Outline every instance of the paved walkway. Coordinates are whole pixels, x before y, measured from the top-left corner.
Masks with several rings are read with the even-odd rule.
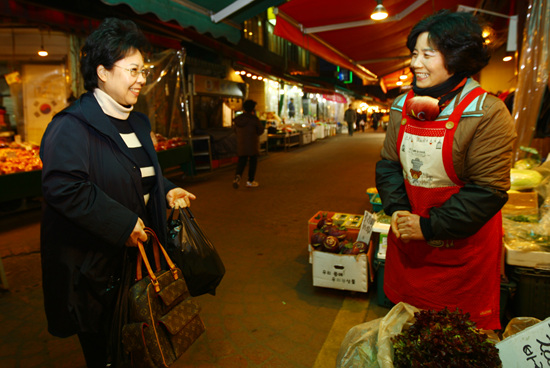
[[[372,209],[364,190],[374,185],[374,165],[378,159],[384,132],[371,132],[341,135],[317,141],[309,145],[271,153],[260,160],[256,179],[261,187],[232,189],[233,167],[220,168],[199,180],[181,180],[180,184],[199,197],[191,206],[199,223],[218,249],[226,265],[227,273],[215,296],[207,295],[197,298],[207,330],[173,367],[183,367],[334,367],[337,353],[344,335],[352,326],[384,315],[389,310],[377,305],[374,284],[366,294],[312,286],[312,272],[307,250],[307,221],[319,210],[358,213]],[[0,252],[10,285],[10,291],[0,293],[0,368],[41,367],[85,367],[76,338],[58,339],[47,334],[40,285],[39,240],[39,211],[35,209],[20,214],[0,217]]]

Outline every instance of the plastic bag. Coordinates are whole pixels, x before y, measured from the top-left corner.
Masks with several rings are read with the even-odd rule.
[[[503,333],[502,338],[503,340],[513,335],[522,331],[527,328],[537,324],[542,321],[534,317],[516,317],[511,320],[506,327],[505,331]]]
[[[192,296],[197,296],[209,293],[214,295],[217,287],[221,281],[225,273],[225,267],[219,255],[213,245],[200,228],[189,208],[179,209],[179,217],[174,219],[174,210],[172,210],[167,222],[168,234],[167,251],[174,262],[181,270],[187,284],[189,291]]]
[[[414,313],[420,310],[406,303],[400,302],[393,307],[385,317],[360,324],[351,328],[346,335],[341,345],[337,360],[336,368],[393,368],[393,348],[390,339],[399,334],[405,326],[410,326],[414,321]]]

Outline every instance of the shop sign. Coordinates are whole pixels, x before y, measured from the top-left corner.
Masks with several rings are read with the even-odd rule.
[[[524,368],[550,368],[550,318],[538,323],[495,344],[499,351],[499,356],[503,364],[503,368],[521,367]]]
[[[193,74],[193,78],[194,94],[204,94],[224,96],[244,97],[244,84],[218,78],[210,77],[197,74]]]

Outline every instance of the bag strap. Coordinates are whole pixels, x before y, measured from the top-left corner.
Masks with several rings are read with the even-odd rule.
[[[148,273],[156,292],[160,292],[160,286],[154,272],[153,271],[149,261],[142,242],[138,240],[138,246],[139,252],[137,256],[136,279],[138,281],[142,279],[142,261],[145,265]],[[175,281],[179,278],[176,266],[175,265],[164,248],[160,243],[157,236],[152,229],[148,228],[144,228],[145,232],[151,237],[153,238],[153,245],[155,261],[159,266],[157,272],[160,271],[160,260],[159,249],[161,250],[165,258]]]

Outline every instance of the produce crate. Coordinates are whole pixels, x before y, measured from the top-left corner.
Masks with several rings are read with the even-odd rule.
[[[537,268],[537,266],[542,266],[550,268],[550,252],[538,251],[526,251],[515,249],[511,246],[505,242],[504,244],[506,252],[506,263],[510,265],[531,268]]]
[[[392,308],[395,304],[390,301],[385,294],[383,286],[384,284],[384,276],[385,260],[376,258],[374,263],[374,267],[376,274],[377,300],[377,305],[388,308]]]
[[[307,244],[310,244],[310,241],[315,229],[317,229],[317,225],[325,213],[327,216],[327,218],[335,220],[335,224],[341,224],[347,226],[348,239],[351,241],[355,241],[359,233],[360,227],[363,217],[363,215],[355,214],[346,214],[340,213],[333,211],[318,211],[313,217],[308,220],[308,233]],[[350,220],[354,220],[359,218],[359,220],[350,222]],[[336,220],[332,218],[336,216]]]
[[[550,271],[531,268],[516,267],[513,272],[512,278],[517,285],[517,289],[515,295],[512,300],[512,308],[515,316],[522,317],[534,317],[543,320],[550,316]]]
[[[539,215],[538,194],[535,192],[514,192],[510,191],[512,192],[508,192],[508,199],[506,203],[501,210],[504,217],[522,215],[526,216],[533,215]]]
[[[375,194],[370,200],[373,210],[375,213],[383,210],[383,208],[382,203],[376,201],[380,199],[379,194]]]

